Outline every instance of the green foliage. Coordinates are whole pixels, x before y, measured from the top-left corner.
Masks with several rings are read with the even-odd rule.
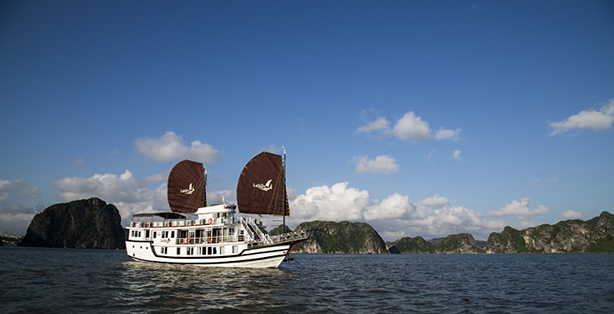
[[[586,249],[585,252],[599,253],[610,253],[614,252],[614,236],[608,236],[607,238],[600,240],[590,244],[589,245]]]

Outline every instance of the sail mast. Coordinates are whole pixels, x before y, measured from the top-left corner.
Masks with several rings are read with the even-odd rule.
[[[203,207],[207,207],[207,197],[206,193],[207,183],[207,178],[208,172],[206,167],[204,167],[204,188],[203,186],[204,192],[203,203]]]
[[[282,173],[283,179],[283,213],[282,218],[283,216],[282,229],[282,233],[285,233],[286,226],[285,219],[287,211],[286,201],[285,197],[286,193],[286,152],[285,147],[282,147],[283,151],[283,156],[282,169],[283,175]]]

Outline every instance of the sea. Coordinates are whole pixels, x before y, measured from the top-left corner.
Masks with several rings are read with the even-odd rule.
[[[349,255],[295,254],[278,269],[201,268],[196,266],[161,264],[131,261],[122,250],[93,250],[4,247],[0,250],[0,313],[353,313],[614,313],[614,254],[556,254],[446,255]]]

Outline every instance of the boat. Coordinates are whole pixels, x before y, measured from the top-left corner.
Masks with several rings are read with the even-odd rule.
[[[237,204],[228,203],[222,198],[221,203],[207,206],[206,190],[207,172],[202,163],[189,160],[184,160],[175,165],[169,174],[167,196],[171,212],[140,213],[133,216],[129,225],[126,246],[127,256],[137,261],[194,265],[208,267],[278,268],[294,247],[308,237],[304,230],[271,235],[266,232],[261,219],[261,215],[283,216],[282,230],[285,231],[285,217],[290,215],[285,178],[285,150],[283,156],[267,152],[262,152],[251,159],[245,166],[239,178],[237,186]]]

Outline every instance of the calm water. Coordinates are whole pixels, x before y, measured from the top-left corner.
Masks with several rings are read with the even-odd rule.
[[[283,269],[245,270],[157,264],[130,261],[123,251],[22,248],[0,248],[0,313],[81,313],[85,312],[104,313],[114,312],[135,313],[201,312],[228,313],[378,313],[612,313],[614,308],[614,254],[520,255],[319,255],[295,254],[293,262],[282,264]]]

